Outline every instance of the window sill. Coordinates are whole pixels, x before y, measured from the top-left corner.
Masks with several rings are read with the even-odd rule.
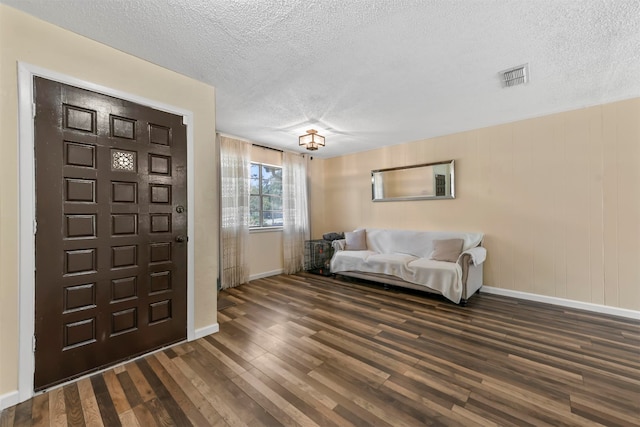
[[[272,227],[262,227],[250,228],[249,230],[250,234],[256,233],[275,232],[282,232],[284,227],[280,226],[274,226]]]

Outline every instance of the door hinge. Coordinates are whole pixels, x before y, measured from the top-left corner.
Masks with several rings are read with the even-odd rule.
[[[34,334],[32,337],[32,351],[35,352],[36,348],[36,337]]]
[[[34,118],[36,117],[36,113],[37,109],[36,104],[34,101],[32,104],[32,117]]]
[[[33,234],[36,235],[37,231],[37,220],[34,219],[33,224]]]

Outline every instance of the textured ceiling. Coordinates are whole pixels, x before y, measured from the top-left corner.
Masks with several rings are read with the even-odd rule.
[[[217,130],[269,146],[298,151],[297,136],[306,129],[315,128],[326,136],[327,146],[313,155],[329,157],[619,100],[640,96],[640,0],[200,0],[0,0],[1,2],[92,39],[217,87]],[[501,87],[498,71],[529,62],[531,83],[507,89]]]

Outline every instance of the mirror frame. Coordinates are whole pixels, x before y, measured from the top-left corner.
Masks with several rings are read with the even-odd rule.
[[[419,200],[432,200],[455,199],[455,160],[448,160],[439,162],[421,164],[391,168],[372,170],[371,173],[371,180],[372,202],[398,201]],[[439,165],[448,165],[450,169],[450,184],[451,194],[444,196],[427,196],[419,194],[413,196],[391,197],[376,197],[376,174],[382,174],[386,172],[405,170],[411,169],[432,167]]]

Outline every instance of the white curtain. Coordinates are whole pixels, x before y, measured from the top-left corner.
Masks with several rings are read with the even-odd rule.
[[[221,288],[225,289],[249,282],[249,203],[250,181],[250,164],[251,144],[246,142],[219,135],[221,164],[221,210],[222,262],[223,266]]]
[[[309,220],[307,190],[307,170],[305,157],[294,153],[284,152],[282,169],[283,175],[283,240],[284,274],[292,274],[304,269],[304,245],[309,236]]]

